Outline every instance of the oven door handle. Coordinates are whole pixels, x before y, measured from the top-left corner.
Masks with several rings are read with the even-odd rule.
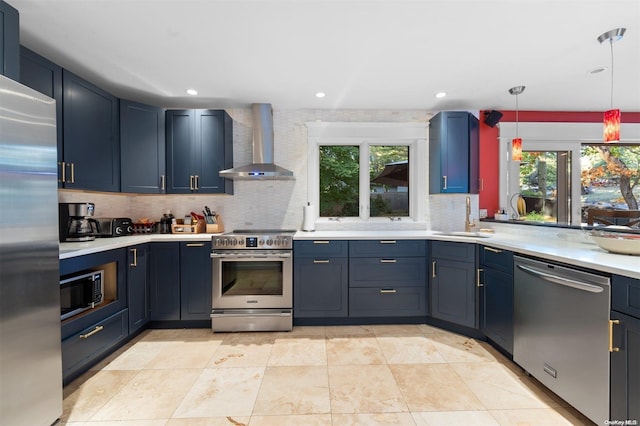
[[[284,311],[279,313],[269,312],[253,312],[249,313],[245,312],[236,313],[224,312],[223,313],[213,312],[210,316],[211,318],[228,317],[274,317],[272,316],[286,317],[291,316],[291,311]]]
[[[291,253],[271,254],[260,255],[258,254],[251,254],[223,253],[211,253],[210,258],[226,258],[249,259],[255,259],[259,260],[270,259],[274,259],[291,258]]]

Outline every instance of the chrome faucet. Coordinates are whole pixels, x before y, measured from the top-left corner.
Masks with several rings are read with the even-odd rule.
[[[466,199],[466,211],[465,228],[465,232],[470,232],[477,227],[477,225],[474,219],[474,222],[470,221],[471,211],[471,201],[469,196],[467,196]]]

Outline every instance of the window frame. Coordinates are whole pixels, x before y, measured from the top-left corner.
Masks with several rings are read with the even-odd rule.
[[[358,146],[360,150],[359,159],[360,164],[359,187],[359,217],[321,218],[316,208],[315,222],[320,223],[377,225],[386,224],[390,226],[409,222],[413,224],[425,224],[424,218],[427,182],[427,156],[428,122],[410,123],[369,123],[312,122],[305,123],[308,129],[308,144],[307,201],[318,207],[320,202],[319,177],[320,146],[339,145]],[[369,150],[371,146],[408,146],[409,156],[409,216],[401,216],[399,220],[392,220],[388,217],[370,217],[370,205]]]

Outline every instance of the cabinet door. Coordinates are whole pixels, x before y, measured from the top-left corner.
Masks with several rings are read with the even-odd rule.
[[[180,287],[181,313],[180,318],[183,320],[209,320],[212,308],[212,262],[210,256],[211,250],[211,246],[210,242],[182,242],[180,245]]]
[[[16,81],[20,80],[19,22],[19,14],[17,10],[2,0],[0,7],[0,73]]]
[[[617,320],[621,323],[614,325],[614,339],[613,343],[619,350],[610,354],[611,377],[610,414],[609,418],[618,420],[635,419],[640,419],[640,319],[629,316],[612,310],[611,315],[611,320]]]
[[[475,275],[476,271],[474,263],[464,262],[445,259],[432,258],[431,291],[431,315],[435,318],[441,319],[449,322],[469,327],[476,327],[476,292]]]
[[[120,103],[121,187],[121,192],[144,193],[164,193],[166,186],[165,159],[165,116],[164,109],[157,107],[141,104],[121,99]]]
[[[151,243],[150,248],[149,268],[150,290],[150,319],[153,321],[172,320],[180,320],[180,254],[179,243]]]
[[[347,317],[348,313],[348,258],[324,257],[320,254],[317,258],[304,257],[296,258],[294,253],[294,316],[299,318],[310,317]]]
[[[128,295],[129,323],[129,333],[133,334],[149,322],[149,288],[148,271],[149,249],[147,244],[142,244],[128,248],[128,266],[127,273]]]
[[[66,176],[65,187],[75,189],[84,189],[116,192],[120,190],[120,161],[118,100],[113,96],[70,72],[63,70],[63,110],[64,162],[69,165],[69,169],[65,171]]]
[[[375,287],[349,288],[349,317],[401,317],[426,316],[426,289],[424,285],[419,287],[387,287],[381,288]]]
[[[58,65],[54,63],[26,48],[21,45],[20,52],[20,79],[21,83],[38,91],[56,100],[56,122],[57,126],[56,130],[57,138],[58,155],[57,160],[59,164],[63,161],[63,130],[62,119],[63,115],[62,104],[62,68]],[[59,185],[63,183],[60,180]]]
[[[480,330],[490,339],[512,355],[513,351],[514,325],[513,308],[513,275],[492,268],[488,268],[482,265],[482,284],[480,295]]]
[[[218,172],[225,169],[225,124],[224,120],[225,112],[220,110],[196,110],[196,139],[193,152],[194,173],[197,177],[196,182],[197,193],[225,193],[225,179],[220,177]]]
[[[167,175],[167,193],[190,193],[194,191],[194,174],[192,171],[192,153],[195,134],[195,110],[166,110],[166,145]]]

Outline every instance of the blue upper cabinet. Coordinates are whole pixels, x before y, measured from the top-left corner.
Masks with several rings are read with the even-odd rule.
[[[165,112],[163,108],[147,105],[125,100],[120,100],[120,140],[121,192],[142,193],[164,193],[166,189],[165,154]]]
[[[63,69],[63,136],[64,141],[62,170],[63,184],[65,188],[118,192],[120,188],[120,159],[118,99],[105,91],[68,71]]]
[[[63,114],[62,103],[62,68],[58,65],[30,50],[21,45],[20,52],[20,82],[25,85],[34,89],[56,100],[56,112],[58,159],[58,163],[61,164],[63,160],[63,131],[62,118]],[[62,183],[60,179],[60,187]]]
[[[219,177],[218,171],[232,167],[232,120],[224,110],[167,110],[166,115],[167,190],[168,193],[233,193],[232,181]]]
[[[19,14],[17,10],[5,2],[0,0],[0,49],[1,73],[6,76],[14,80],[19,81],[20,77],[20,59],[19,36]]]
[[[479,145],[479,123],[477,118],[468,112],[441,112],[437,114],[430,120],[429,131],[429,192],[433,194],[442,193],[478,193]]]

